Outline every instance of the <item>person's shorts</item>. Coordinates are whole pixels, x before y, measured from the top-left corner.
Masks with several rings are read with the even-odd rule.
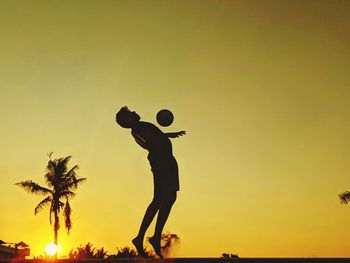
[[[154,187],[155,191],[159,192],[168,191],[179,191],[179,178],[178,165],[175,158],[172,155],[164,157],[165,156],[155,158],[155,157],[149,154],[148,159],[149,159],[154,179]]]

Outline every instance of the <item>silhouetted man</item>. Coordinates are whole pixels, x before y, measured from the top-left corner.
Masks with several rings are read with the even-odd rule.
[[[185,131],[170,133],[164,133],[152,123],[140,121],[140,117],[136,112],[132,112],[126,107],[122,107],[116,115],[116,121],[122,128],[131,128],[131,133],[137,143],[149,152],[148,157],[153,175],[154,181],[154,194],[153,199],[146,211],[137,236],[132,241],[140,255],[145,256],[143,246],[143,242],[146,231],[158,211],[158,215],[154,234],[149,240],[156,254],[162,258],[161,249],[161,235],[165,224],[176,198],[179,187],[178,166],[172,152],[172,145],[169,138],[176,138],[185,134]]]

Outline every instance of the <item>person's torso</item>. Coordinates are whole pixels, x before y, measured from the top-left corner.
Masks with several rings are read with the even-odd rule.
[[[140,135],[140,136],[144,141],[146,147],[143,147],[148,150],[150,155],[156,157],[158,156],[163,157],[168,156],[172,156],[172,145],[170,139],[157,127],[151,123],[146,122],[142,122],[140,121],[138,125],[133,129],[133,132]]]

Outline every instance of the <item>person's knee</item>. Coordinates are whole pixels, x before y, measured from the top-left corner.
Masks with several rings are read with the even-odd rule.
[[[150,206],[157,207],[159,207],[161,202],[160,198],[157,196],[153,197],[153,198],[151,202]]]
[[[177,197],[176,192],[168,192],[163,195],[163,197],[164,197],[162,201],[162,204],[168,206],[170,205],[171,207],[175,202]]]

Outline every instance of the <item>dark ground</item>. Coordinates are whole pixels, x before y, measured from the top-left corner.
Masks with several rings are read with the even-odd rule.
[[[152,262],[161,263],[350,263],[350,258],[240,258],[234,259],[212,258],[179,258],[157,259],[152,259],[132,258],[130,259],[124,259],[102,260],[91,259],[83,260],[71,260],[67,259],[53,260],[0,260],[0,263],[9,263],[13,262],[18,263],[43,263],[47,262],[52,263],[96,263],[99,261],[103,261],[103,263],[154,263]]]

